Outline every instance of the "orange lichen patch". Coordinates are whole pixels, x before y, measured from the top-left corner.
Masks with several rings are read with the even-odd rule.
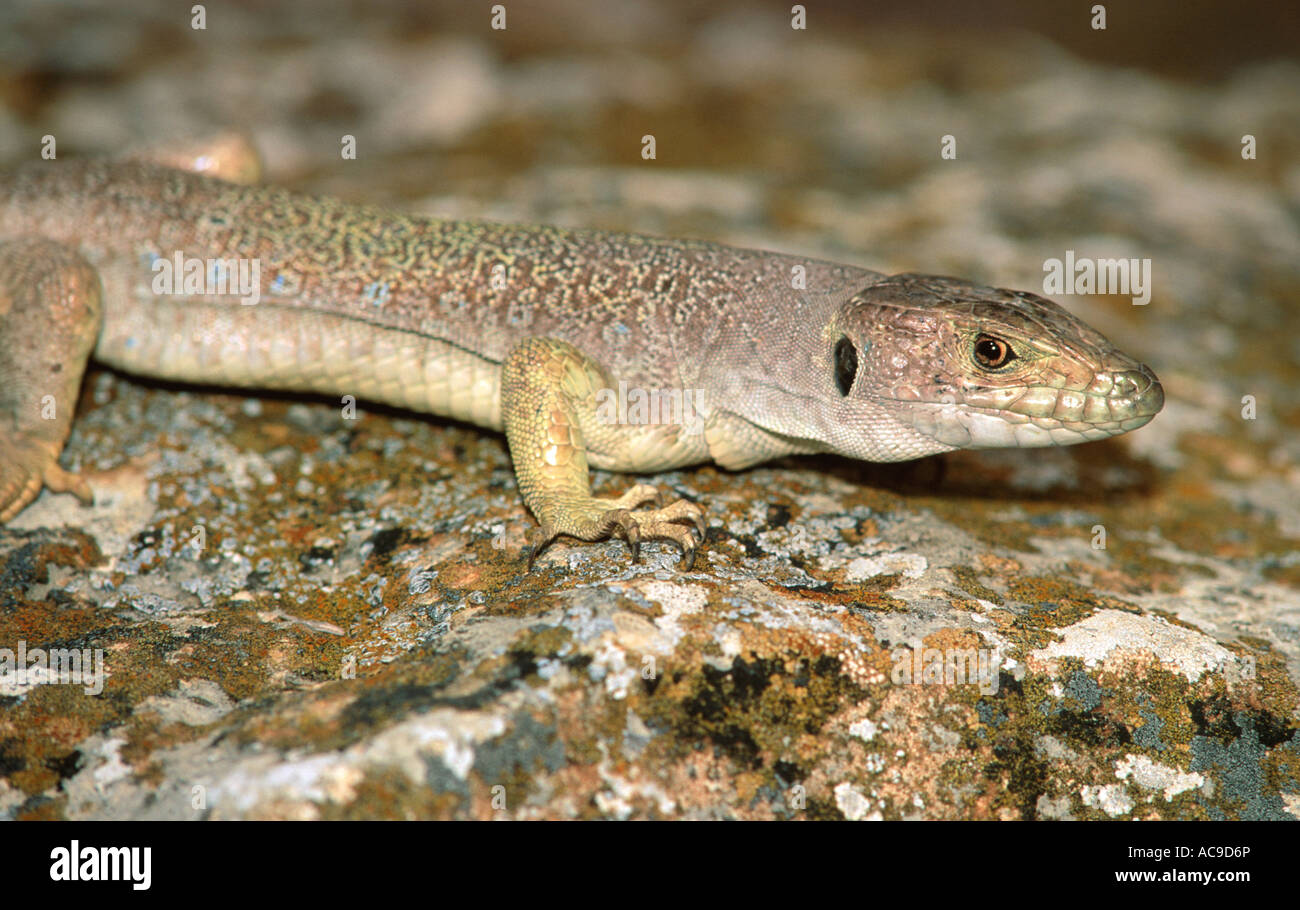
[[[1262,569],[1262,575],[1266,578],[1277,583],[1300,589],[1300,563],[1287,566],[1267,566]]]
[[[28,582],[49,583],[51,566],[61,566],[83,570],[102,562],[103,556],[96,541],[83,531],[75,530],[62,539],[42,539],[38,537],[30,543],[23,543],[7,556],[10,572],[14,572]]]
[[[337,794],[341,799],[328,801],[320,808],[318,817],[325,820],[449,820],[457,817],[466,802],[458,794],[435,791],[396,769],[388,768],[380,770],[372,770],[351,783],[345,792]]]
[[[57,821],[65,819],[66,796],[59,795],[30,809],[23,810],[14,817],[21,821]]]
[[[741,650],[762,657],[783,654],[801,654],[816,658],[830,658],[838,663],[838,671],[844,674],[853,684],[864,688],[881,683],[887,677],[891,663],[889,653],[875,642],[874,632],[867,621],[852,613],[844,613],[839,616],[844,635],[798,628],[772,629],[762,626],[745,626],[740,629]],[[864,650],[859,642],[868,642],[868,647]]]
[[[1000,788],[994,779],[972,786],[973,770],[993,760],[991,747],[958,748],[966,733],[978,724],[977,713],[968,706],[947,700],[956,690],[943,693],[929,686],[894,686],[886,693],[875,716],[890,719],[889,728],[877,734],[877,741],[862,745],[879,757],[879,764],[866,766],[871,787],[885,803],[889,818],[919,814],[931,818],[961,817],[963,801],[982,794],[995,801]]]
[[[472,591],[481,590],[485,575],[485,571],[482,566],[465,563],[451,565],[444,571],[440,573],[439,577],[443,584],[450,588]]]
[[[1138,557],[1135,561],[1127,551],[1122,554],[1117,553],[1112,557],[1121,564],[1119,568],[1096,567],[1070,563],[1067,567],[1074,578],[1081,579],[1098,588],[1117,591],[1131,596],[1157,591],[1171,593],[1180,590],[1189,567],[1146,556]]]
[[[1019,576],[1010,580],[1008,586],[1011,596],[1020,601],[1031,604],[1048,602],[1061,606],[1087,609],[1096,603],[1097,593],[1066,578],[1043,576]]]
[[[925,648],[961,650],[980,648],[984,646],[984,640],[976,633],[968,629],[943,628],[935,631],[925,637],[922,641]]]
[[[983,568],[997,577],[1006,578],[1012,577],[1023,571],[1023,566],[1021,562],[1013,558],[1002,557],[992,554],[979,554],[978,561]]]
[[[1102,663],[1100,668],[1103,673],[1125,676],[1137,682],[1145,680],[1149,672],[1156,670],[1165,670],[1158,655],[1149,649],[1142,647],[1126,647],[1120,646],[1111,651]],[[1032,652],[1025,657],[1026,666],[1032,671],[1048,675],[1059,675],[1056,661],[1052,659],[1040,659]]]

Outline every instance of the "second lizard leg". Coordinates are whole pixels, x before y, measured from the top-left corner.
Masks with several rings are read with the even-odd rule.
[[[255,185],[261,181],[263,167],[260,155],[249,137],[242,132],[226,131],[197,139],[163,144],[152,144],[128,150],[123,156],[124,160],[149,162],[198,173],[243,185]]]
[[[553,338],[528,338],[517,344],[504,362],[501,387],[503,421],[522,497],[541,524],[541,533],[529,556],[530,569],[537,555],[557,537],[566,535],[590,542],[617,534],[626,539],[636,561],[642,539],[670,539],[682,550],[682,568],[689,569],[706,531],[702,507],[682,499],[663,507],[657,490],[639,483],[615,500],[592,497],[583,425],[594,430],[596,392],[612,385],[598,364],[574,346]],[[604,432],[602,442],[630,451],[638,444],[636,428],[619,427]],[[650,502],[662,507],[641,513],[631,510]]]
[[[69,433],[82,375],[100,329],[102,291],[97,271],[74,250],[40,238],[0,242],[0,523],[12,518],[37,496],[43,486],[57,492],[72,492],[85,502],[93,500],[91,490],[83,479],[60,468],[57,460]]]

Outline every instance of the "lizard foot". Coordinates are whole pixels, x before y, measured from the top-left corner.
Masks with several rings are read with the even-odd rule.
[[[85,365],[101,328],[102,288],[98,273],[76,248],[38,237],[0,241],[0,523],[9,521],[37,496],[43,486],[57,492],[73,492],[86,502],[94,500],[89,485],[81,478],[59,468],[58,457],[69,434]]]
[[[634,562],[640,562],[640,545],[643,540],[661,539],[675,542],[683,554],[678,567],[685,571],[692,569],[698,546],[704,541],[707,530],[704,508],[687,500],[678,500],[664,506],[661,495],[653,486],[638,484],[616,499],[590,499],[585,503],[569,504],[543,522],[535,544],[528,553],[528,570],[532,570],[536,558],[559,536],[568,536],[587,541],[594,541],[617,535],[627,540]],[[658,507],[649,511],[635,512],[630,510],[653,501]]]
[[[64,470],[57,463],[57,452],[51,452],[49,446],[19,436],[0,440],[0,523],[4,523],[15,516],[38,495],[43,485],[55,492],[71,492],[87,505],[93,503],[93,493],[87,482],[78,475]]]

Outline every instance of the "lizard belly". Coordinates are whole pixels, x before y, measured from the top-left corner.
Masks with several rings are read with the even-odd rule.
[[[687,427],[659,426],[637,435],[633,443],[611,450],[602,449],[599,440],[586,435],[588,464],[595,468],[612,471],[650,474],[708,462],[710,454],[702,433]]]
[[[198,299],[156,298],[143,301],[113,294],[95,350],[95,358],[128,372],[184,382],[355,396],[417,411],[455,418],[499,431],[502,427],[500,408],[500,364],[440,338],[313,309],[265,302],[252,306]]]

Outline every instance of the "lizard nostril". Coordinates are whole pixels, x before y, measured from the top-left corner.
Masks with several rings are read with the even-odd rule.
[[[1147,368],[1143,367],[1139,369],[1115,374],[1113,388],[1111,394],[1113,398],[1127,399],[1125,410],[1136,416],[1152,416],[1163,407],[1164,399],[1163,388],[1154,375]]]
[[[1127,397],[1133,394],[1137,388],[1137,383],[1131,374],[1121,374],[1115,377],[1113,388],[1114,394]]]

